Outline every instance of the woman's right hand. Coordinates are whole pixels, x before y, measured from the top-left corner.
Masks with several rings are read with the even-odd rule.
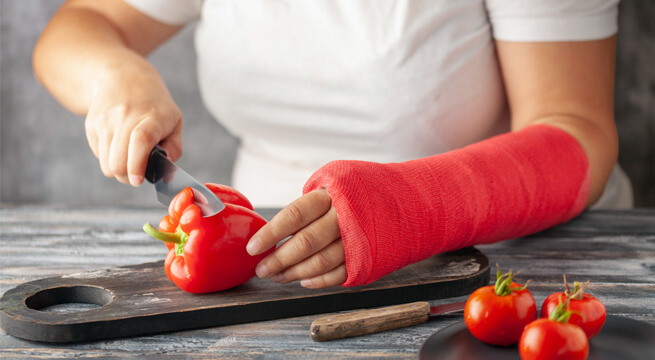
[[[181,112],[171,97],[161,78],[149,64],[138,70],[131,66],[122,66],[98,77],[93,86],[89,109],[85,121],[86,136],[91,149],[99,161],[103,174],[108,177],[113,177],[122,183],[138,186],[143,182],[149,154],[155,145],[160,144],[174,162],[182,155],[182,140],[181,136],[183,121]]]
[[[68,0],[57,12],[44,30],[35,47],[32,61],[36,77],[60,103],[73,112],[86,115],[85,125],[87,140],[105,175],[135,186],[140,185],[143,181],[149,155],[154,146],[159,143],[173,160],[177,160],[182,154],[182,116],[155,68],[145,59],[148,54],[180,30],[184,26],[166,24],[149,17],[123,1]]]

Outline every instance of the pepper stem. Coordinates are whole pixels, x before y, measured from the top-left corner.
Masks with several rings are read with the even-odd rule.
[[[148,234],[154,238],[168,243],[172,243],[177,244],[181,243],[183,239],[182,236],[187,235],[180,231],[180,229],[174,233],[167,232],[163,232],[156,229],[148,223],[143,226],[143,230]]]

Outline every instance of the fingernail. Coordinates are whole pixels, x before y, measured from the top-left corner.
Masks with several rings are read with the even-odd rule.
[[[265,264],[259,264],[256,269],[256,273],[259,278],[266,278],[270,276],[270,273],[268,269]]]
[[[131,185],[137,187],[141,185],[143,181],[143,177],[136,175],[129,175],[129,181]]]
[[[304,279],[300,281],[300,285],[303,287],[308,288],[312,288],[312,283],[311,279]]]
[[[258,238],[251,238],[248,243],[246,247],[246,251],[252,256],[258,255],[261,251],[261,244]]]
[[[277,282],[283,282],[285,278],[283,274],[282,273],[278,273],[271,277],[272,281]]]

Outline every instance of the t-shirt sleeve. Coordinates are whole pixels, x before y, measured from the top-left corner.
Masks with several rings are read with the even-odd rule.
[[[530,42],[565,41],[582,41],[603,39],[614,35],[618,30],[618,4],[620,0],[485,0],[494,38],[503,41]]]
[[[181,25],[189,23],[200,18],[201,11],[203,0],[122,0],[144,14],[158,21],[171,25]]]

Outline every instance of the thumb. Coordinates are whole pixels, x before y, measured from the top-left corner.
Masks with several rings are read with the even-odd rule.
[[[170,158],[175,161],[181,157],[182,151],[182,121],[181,116],[176,121],[149,120],[143,121],[132,133],[130,137],[127,166],[128,175],[131,185],[136,186],[140,185],[143,181],[148,160],[151,152],[155,145],[159,143]],[[167,125],[171,128],[167,129]]]

